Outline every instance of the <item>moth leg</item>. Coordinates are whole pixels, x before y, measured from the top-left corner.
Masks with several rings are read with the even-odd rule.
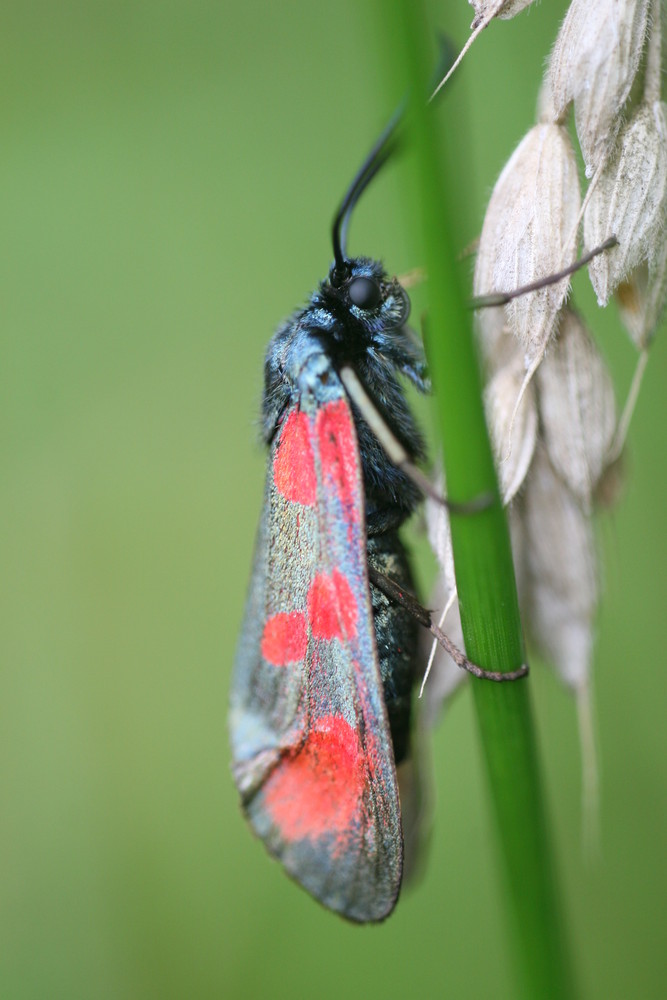
[[[382,681],[396,764],[409,757],[412,729],[411,721],[413,693],[417,677],[418,651],[418,625],[410,614],[371,582],[370,591],[379,667]],[[368,537],[367,546],[368,562],[379,575],[389,574],[391,578],[410,588],[414,586],[407,553],[396,529]]]
[[[406,610],[419,624],[428,629],[458,666],[479,678],[496,682],[515,681],[527,676],[529,669],[525,664],[516,670],[505,672],[486,670],[471,662],[465,655],[447,636],[433,620],[431,612],[424,608],[416,598],[388,576],[369,563],[369,581],[388,597]]]
[[[420,490],[426,496],[445,506],[453,514],[469,514],[483,511],[492,505],[494,498],[490,493],[483,494],[469,502],[459,503],[444,498],[428,477],[413,461],[403,445],[393,433],[380,413],[355,372],[349,365],[341,367],[339,374],[348,395],[361,413],[365,421],[394,465],[403,472]]]
[[[504,291],[492,292],[472,299],[469,304],[472,309],[489,308],[505,305],[514,299],[557,283],[574,273],[589,263],[594,257],[618,244],[617,236],[612,235],[600,245],[583,255],[571,265],[553,274],[544,277],[510,291]]]

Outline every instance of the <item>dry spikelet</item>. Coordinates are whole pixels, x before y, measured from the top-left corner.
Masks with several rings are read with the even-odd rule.
[[[556,114],[561,119],[570,103],[574,100],[576,128],[586,167],[586,173],[589,178],[603,159],[620,123],[620,113],[628,97],[639,66],[647,29],[649,0],[573,0],[559,33],[551,58],[550,71]]]
[[[593,637],[593,627],[598,598],[596,558],[592,524],[565,484],[554,471],[544,450],[537,448],[523,496],[523,518],[521,524],[524,540],[527,577],[526,592],[527,616],[530,630],[538,647],[553,664],[561,679],[574,690],[585,684],[589,677]]]
[[[595,489],[608,461],[616,427],[616,412],[613,386],[605,364],[594,342],[586,330],[579,316],[573,310],[565,309],[557,336],[537,373],[538,401],[544,443],[552,466],[587,511],[591,509]]]
[[[583,760],[585,827],[596,816],[597,788],[590,680],[594,623],[599,597],[596,555],[591,510],[604,499],[613,502],[619,488],[623,442],[647,358],[647,349],[667,297],[667,112],[660,100],[660,0],[572,0],[558,37],[538,100],[538,123],[526,135],[502,171],[490,199],[479,244],[474,281],[475,296],[515,290],[561,271],[575,260],[581,217],[585,217],[585,248],[594,250],[615,234],[620,244],[593,261],[589,270],[601,306],[615,290],[621,316],[641,353],[621,419],[617,422],[612,384],[601,355],[577,314],[565,306],[569,280],[514,298],[505,306],[477,310],[478,336],[489,379],[484,399],[503,497],[509,513],[515,572],[522,615],[537,647],[576,695]],[[457,599],[447,513],[438,509],[430,533],[444,570],[441,601]],[[494,17],[511,17],[529,4],[523,0],[473,0],[477,33]],[[566,125],[571,104],[588,177],[594,177],[582,206],[576,158]],[[433,696],[431,710],[460,683],[453,666],[438,654],[443,672]],[[650,26],[651,33],[641,77],[637,76]]]
[[[613,152],[606,163],[590,198],[584,217],[584,232],[586,248],[591,249],[613,233],[619,241],[617,246],[593,259],[589,265],[589,272],[600,306],[606,305],[609,297],[630,272],[645,261],[654,259],[663,247],[667,205],[667,133],[666,106],[660,101],[642,104],[620,133]]]
[[[575,260],[581,217],[585,217],[585,245],[590,251],[615,234],[620,245],[594,260],[589,269],[601,305],[615,290],[621,316],[641,352],[622,418],[617,422],[613,388],[603,360],[578,315],[565,306],[569,280],[514,298],[506,305],[476,310],[477,335],[489,377],[484,402],[504,501],[508,509],[516,580],[522,615],[536,645],[563,681],[576,693],[583,761],[585,827],[596,816],[597,788],[590,685],[594,623],[599,597],[596,555],[591,510],[603,500],[614,501],[620,481],[622,447],[652,337],[667,296],[667,112],[660,100],[660,0],[571,0],[538,99],[538,122],[523,139],[499,176],[487,208],[475,266],[474,295],[481,296],[518,289],[562,270]],[[429,536],[443,570],[436,605],[448,608],[447,631],[462,641],[448,515],[441,505],[427,504]],[[464,677],[441,649],[431,651],[435,671],[426,688],[428,718],[432,721]],[[473,0],[477,35],[493,17],[510,17],[529,5],[528,0]],[[595,176],[582,207],[576,159],[566,124],[571,103],[588,176]],[[643,94],[633,113],[626,106],[641,63],[651,12],[652,29],[641,79]]]
[[[524,483],[535,449],[538,423],[535,396],[532,385],[528,386],[519,407],[512,431],[512,449],[507,459],[512,418],[516,402],[524,377],[524,368],[522,360],[518,358],[498,370],[486,387],[484,399],[488,426],[496,462],[503,505],[509,504]]]
[[[526,579],[521,591],[523,612],[536,645],[553,665],[561,680],[575,692],[582,759],[583,840],[589,850],[597,845],[598,781],[590,685],[594,622],[598,603],[598,588],[595,545],[591,519],[583,511],[567,487],[554,472],[544,449],[537,448],[522,501],[523,515],[518,525],[522,534]]]
[[[621,450],[621,453],[613,456],[611,461],[605,468],[596,486],[593,499],[596,511],[609,509],[616,505],[620,498],[625,484],[625,456]]]
[[[644,262],[634,269],[625,281],[621,282],[616,289],[615,296],[621,319],[638,349],[643,350],[649,346],[662,315],[667,298],[667,242],[663,241],[659,254],[649,262]]]
[[[536,109],[538,122],[563,124],[565,122],[567,115],[559,116],[555,107],[550,75],[547,71],[543,77],[538,94]]]
[[[575,247],[572,238],[579,212],[580,198],[576,161],[567,130],[555,124],[538,124],[528,132],[504,168],[494,188],[484,221],[477,258],[474,285],[475,295],[511,290],[553,273],[573,260]],[[523,347],[529,361],[539,356],[554,329],[558,312],[567,294],[569,282],[565,279],[559,283],[516,298],[504,307],[508,325]],[[490,322],[481,317],[480,323]]]
[[[475,317],[475,326],[479,348],[486,373],[490,376],[506,365],[517,359],[523,364],[523,352],[517,340],[511,333],[505,320],[504,306],[479,309]]]
[[[506,318],[504,306],[478,308],[475,313],[475,332],[486,372],[491,373],[510,361],[514,357],[522,354],[516,338],[512,336]],[[475,268],[474,288],[491,289],[493,280],[493,257],[489,254],[480,255],[478,247]]]

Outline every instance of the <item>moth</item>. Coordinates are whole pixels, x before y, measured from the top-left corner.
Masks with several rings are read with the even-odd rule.
[[[333,229],[334,264],[308,303],[279,327],[269,344],[265,358],[262,434],[269,451],[266,487],[246,608],[232,681],[230,723],[234,776],[250,825],[291,876],[329,908],[356,922],[383,920],[395,906],[403,873],[403,842],[396,766],[409,755],[412,687],[415,679],[418,626],[413,615],[369,579],[369,572],[390,577],[397,587],[412,590],[412,579],[399,528],[421,500],[420,490],[404,471],[393,462],[346,387],[344,374],[352,372],[374,409],[413,462],[425,455],[422,438],[404,395],[401,376],[423,392],[428,388],[423,350],[406,324],[411,306],[404,288],[374,259],[346,255],[346,233],[356,201],[388,155],[395,127],[392,121],[354,180],[338,210]]]
[[[410,756],[412,691],[417,671],[417,628],[423,624],[448,645],[426,611],[410,596],[414,585],[399,529],[432,486],[415,464],[424,457],[424,442],[404,395],[404,382],[425,393],[429,388],[423,348],[407,325],[410,307],[407,291],[376,260],[346,255],[347,229],[355,204],[393,149],[400,112],[388,125],[349,188],[333,223],[334,264],[307,304],[280,326],[269,343],[265,357],[262,435],[268,449],[267,481],[246,608],[232,679],[230,725],[234,777],[249,824],[286,871],[325,906],[358,923],[385,919],[395,906],[401,884],[404,852],[397,770]],[[514,679],[481,670],[447,647],[460,666],[496,680]]]

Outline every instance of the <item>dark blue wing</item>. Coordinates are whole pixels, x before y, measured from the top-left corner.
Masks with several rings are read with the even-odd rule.
[[[325,403],[312,398],[288,413],[271,448],[264,509],[258,536],[251,585],[233,681],[231,723],[235,778],[252,826],[289,873],[325,905],[356,921],[380,920],[392,911],[399,891],[402,871],[402,836],[395,766],[378,665],[367,572],[364,500],[358,447],[352,413],[341,386],[339,393],[329,388]]]

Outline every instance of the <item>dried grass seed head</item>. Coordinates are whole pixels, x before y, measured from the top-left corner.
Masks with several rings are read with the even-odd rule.
[[[555,107],[550,74],[547,70],[543,77],[538,94],[536,109],[537,121],[541,123],[551,123],[564,124],[567,118],[567,108],[560,117]]]
[[[576,241],[573,237],[580,207],[580,192],[575,155],[567,130],[555,124],[543,123],[533,127],[519,145],[503,170],[494,188],[486,213],[477,256],[474,285],[476,295],[511,290],[554,273],[574,259]],[[523,346],[528,362],[539,356],[554,329],[558,312],[567,296],[569,281],[565,279],[559,283],[518,297],[504,307],[507,324]]]
[[[649,262],[644,262],[634,269],[627,279],[618,285],[615,295],[621,319],[638,349],[643,350],[649,346],[659,323],[667,300],[667,241],[663,241],[659,255]]]
[[[536,402],[532,384],[527,387],[512,427],[512,422],[516,401],[524,379],[524,367],[521,359],[516,359],[497,371],[486,387],[484,397],[487,422],[494,453],[503,505],[509,504],[522,486],[528,472],[536,445],[538,422]],[[510,427],[512,435],[512,446],[510,450]]]
[[[570,103],[574,102],[576,127],[588,177],[592,175],[603,159],[620,123],[620,114],[628,97],[640,63],[648,25],[649,0],[573,0],[562,25],[551,57],[550,74],[556,115],[560,120]]]
[[[608,463],[616,428],[616,411],[613,385],[604,361],[577,313],[570,309],[564,309],[558,334],[537,373],[538,401],[543,439],[552,466],[587,512],[592,508],[594,491]]]
[[[584,512],[568,488],[554,471],[544,449],[537,447],[522,500],[524,515],[520,523],[524,538],[527,577],[525,600],[528,627],[538,647],[554,666],[561,679],[570,687],[578,689],[587,682],[590,671],[594,623],[598,599],[598,587],[595,544],[591,520]]]
[[[643,262],[659,259],[664,248],[667,213],[667,129],[666,106],[660,101],[642,104],[624,127],[591,195],[584,217],[584,236],[587,249],[591,249],[613,234],[617,237],[619,245],[593,259],[589,265],[589,273],[600,305],[606,305],[610,296],[622,281]]]
[[[523,365],[524,354],[517,340],[511,333],[509,327],[505,321],[504,306],[480,309],[475,315],[475,326],[477,337],[486,374],[489,378],[498,370],[516,359],[520,359]],[[496,315],[488,317],[489,312]]]
[[[512,335],[507,319],[504,306],[483,306],[475,311],[474,322],[477,339],[486,373],[490,375],[516,357],[523,357],[523,352],[516,338]],[[478,246],[475,262],[474,281],[474,288],[489,291],[492,287],[494,276],[494,255],[488,252],[480,255]]]
[[[618,454],[613,456],[611,462],[607,464],[596,486],[594,496],[594,505],[596,510],[604,510],[609,509],[616,505],[620,498],[625,484],[626,462],[625,454],[623,450]]]

